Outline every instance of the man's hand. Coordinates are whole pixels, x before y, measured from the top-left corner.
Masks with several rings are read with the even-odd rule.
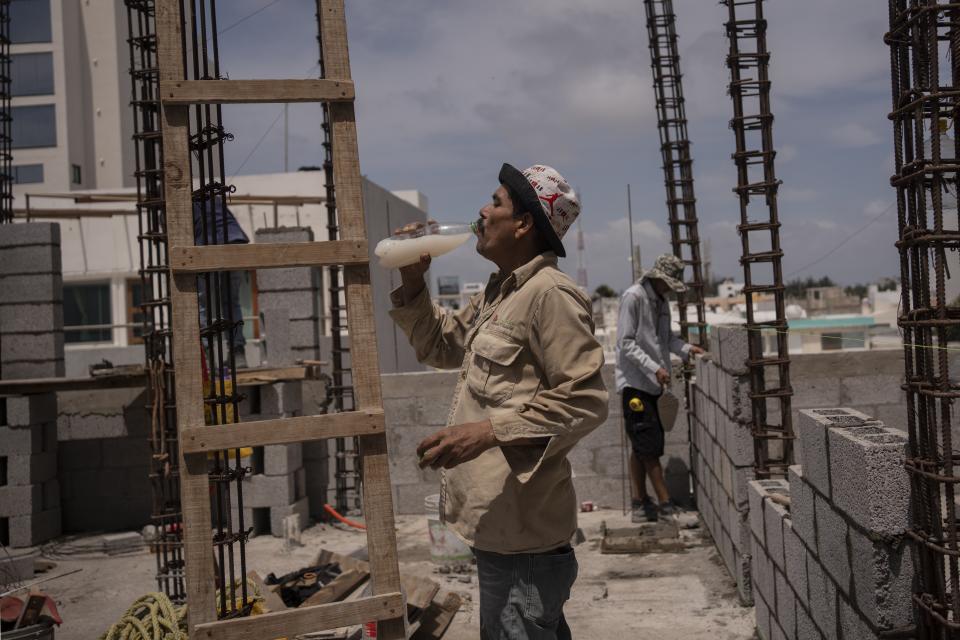
[[[424,276],[429,269],[432,259],[427,252],[420,256],[419,262],[399,268],[403,289],[404,303],[410,303],[424,289],[426,285]],[[411,233],[426,226],[421,222],[414,222],[394,230],[393,235]],[[434,224],[435,220],[428,220],[428,224]]]
[[[670,383],[670,374],[665,368],[661,368],[656,371],[656,378],[659,384],[664,387],[668,386]]]
[[[444,468],[449,469],[476,458],[484,452],[499,444],[489,420],[478,422],[466,423],[445,428],[424,439],[418,446],[419,465],[421,469],[428,467],[435,469]]]
[[[691,345],[690,351],[689,352],[693,355],[700,355],[706,353],[704,349],[699,346],[695,345]]]

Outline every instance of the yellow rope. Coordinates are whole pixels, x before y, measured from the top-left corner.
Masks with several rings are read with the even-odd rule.
[[[135,601],[118,622],[110,627],[100,640],[188,640],[186,618],[186,607],[175,607],[164,593],[150,593]]]

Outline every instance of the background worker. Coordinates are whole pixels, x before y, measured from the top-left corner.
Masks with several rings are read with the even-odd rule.
[[[579,569],[570,541],[577,528],[577,504],[567,454],[579,440],[606,420],[608,396],[601,375],[603,352],[594,335],[591,302],[557,266],[557,257],[566,255],[561,240],[579,212],[579,203],[571,187],[554,169],[538,164],[522,172],[504,163],[492,201],[481,209],[476,251],[497,266],[484,291],[474,296],[465,308],[452,313],[431,302],[424,279],[431,258],[425,254],[417,265],[401,268],[402,287],[393,293],[392,317],[408,337],[420,361],[438,368],[461,369],[448,427],[423,440],[418,447],[421,467],[443,468],[440,515],[451,530],[473,548],[476,557],[480,592],[481,637],[486,640],[571,638],[562,610]]]
[[[621,395],[625,428],[631,444],[630,469],[632,492],[632,521],[657,521],[659,515],[672,515],[678,510],[670,498],[664,479],[660,458],[664,452],[664,430],[657,407],[658,400],[671,380],[671,352],[687,362],[691,353],[704,353],[700,347],[685,343],[672,333],[668,294],[687,291],[682,279],[683,262],[673,255],[665,254],[657,258],[652,269],[643,272],[638,280],[622,294],[619,310],[616,357],[616,386]],[[658,499],[656,503],[647,495],[646,480],[648,476]]]

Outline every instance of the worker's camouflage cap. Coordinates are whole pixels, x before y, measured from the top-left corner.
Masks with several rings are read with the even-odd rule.
[[[684,263],[677,257],[671,254],[663,254],[656,259],[652,268],[643,272],[641,278],[655,279],[659,279],[669,286],[674,292],[681,293],[685,292],[687,288],[683,281],[683,275]]]
[[[562,239],[580,212],[580,204],[576,193],[566,180],[553,168],[542,164],[534,165],[521,172],[511,165],[504,163],[499,174],[499,181],[510,188],[518,196],[521,206],[533,216],[535,226],[546,238],[554,252],[562,258],[566,255]]]

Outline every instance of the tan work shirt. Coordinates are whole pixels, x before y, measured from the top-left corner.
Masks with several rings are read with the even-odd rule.
[[[485,292],[476,294],[465,308],[452,313],[432,303],[426,290],[405,306],[399,289],[393,292],[391,316],[409,338],[420,362],[442,369],[461,368],[447,425],[490,420],[497,438],[503,442],[525,438],[543,438],[543,444],[496,447],[442,474],[441,518],[468,544],[485,551],[511,553],[548,551],[568,543],[577,526],[577,503],[567,454],[579,440],[606,420],[609,396],[601,376],[604,352],[595,338],[590,299],[556,266],[556,255],[547,251],[504,278],[492,275]]]

